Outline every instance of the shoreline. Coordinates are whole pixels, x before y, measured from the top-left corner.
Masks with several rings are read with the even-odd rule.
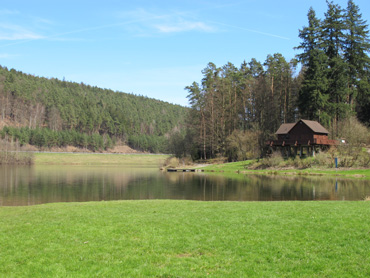
[[[219,174],[238,175],[242,174],[246,175],[250,174],[263,175],[291,176],[320,176],[339,177],[357,179],[361,178],[366,179],[370,179],[370,168],[307,168],[303,169],[293,168],[280,168],[252,169],[246,169],[246,166],[251,162],[247,161],[241,162],[235,162],[220,164],[214,164],[198,168],[207,173]]]
[[[34,152],[34,165],[104,165],[108,166],[110,165],[123,166],[131,164],[138,165],[154,165],[164,169],[165,160],[172,156],[168,154],[137,153],[112,153],[74,152],[62,152],[38,151]],[[338,177],[356,179],[370,179],[370,168],[308,168],[304,169],[288,168],[278,168],[256,169],[250,170],[246,168],[250,161],[243,161],[241,162],[221,163],[215,164],[195,163],[191,165],[185,165],[174,168],[181,169],[189,168],[198,170],[202,172],[212,174],[235,175],[246,175],[250,174],[257,175],[296,176],[321,176]]]

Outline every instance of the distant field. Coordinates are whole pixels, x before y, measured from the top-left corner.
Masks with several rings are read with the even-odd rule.
[[[0,277],[6,277],[370,277],[370,221],[370,202],[361,201],[356,202],[215,202],[175,201],[147,200],[149,201],[120,201],[77,203],[62,203],[23,207],[0,207]]]
[[[34,159],[36,165],[118,165],[145,166],[145,165],[158,167],[163,165],[164,160],[170,156],[167,155],[161,155],[139,154],[101,154],[89,153],[85,154],[81,153],[35,153]]]

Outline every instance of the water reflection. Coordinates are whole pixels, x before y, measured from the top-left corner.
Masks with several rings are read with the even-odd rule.
[[[258,201],[295,200],[360,200],[370,195],[370,181],[356,180],[333,179],[314,177],[286,177],[243,175],[239,175],[235,178],[229,178],[219,175],[210,175],[202,173],[165,173],[153,168],[88,167],[74,166],[56,166],[8,167],[0,167],[0,206],[30,205],[54,202],[76,202],[110,200],[143,199],[177,199],[196,200]]]

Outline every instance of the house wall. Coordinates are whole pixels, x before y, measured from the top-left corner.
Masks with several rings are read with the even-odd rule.
[[[312,143],[314,139],[314,133],[307,125],[302,122],[298,122],[291,130],[289,134],[291,140],[302,141],[307,142],[310,140]]]
[[[324,135],[316,134],[314,135],[314,139],[325,140],[329,139],[328,138],[328,135]]]

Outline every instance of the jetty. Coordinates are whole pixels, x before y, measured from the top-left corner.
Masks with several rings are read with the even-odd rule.
[[[171,168],[167,168],[167,172],[196,172],[196,169],[183,169]]]

